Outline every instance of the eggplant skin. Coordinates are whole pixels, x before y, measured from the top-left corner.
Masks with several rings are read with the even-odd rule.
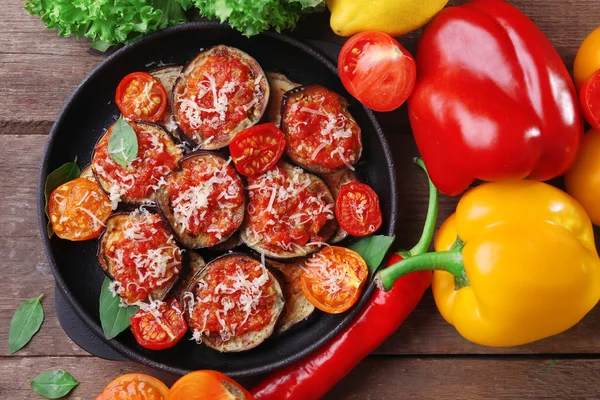
[[[173,116],[172,107],[173,100],[172,98],[174,83],[180,76],[184,67],[180,65],[165,65],[152,69],[149,73],[160,81],[164,88],[167,94],[168,104],[162,117],[157,123],[165,128],[174,138],[178,143],[182,143],[185,141]]]
[[[249,350],[261,344],[273,334],[276,325],[285,305],[284,298],[280,284],[273,274],[267,269],[269,277],[269,283],[273,289],[274,300],[271,315],[271,321],[258,331],[249,332],[231,337],[228,341],[223,341],[218,333],[213,333],[202,337],[202,343],[211,348],[220,352],[237,352]],[[186,293],[191,293],[195,296],[196,288],[200,280],[206,278],[218,267],[220,263],[229,262],[233,259],[238,259],[251,260],[259,265],[261,262],[250,256],[240,253],[234,253],[219,257],[208,263],[204,269],[194,277],[186,289]],[[186,302],[182,302],[184,314],[190,328],[193,326],[190,320],[190,316],[191,310],[189,310]]]
[[[342,169],[331,174],[327,174],[322,176],[323,179],[329,187],[335,199],[337,200],[338,194],[342,186],[348,183],[355,182],[359,182],[358,178],[354,172],[348,169]],[[349,235],[339,224],[337,229],[333,236],[327,241],[333,244],[338,243],[347,238]]]
[[[227,161],[225,158],[215,153],[210,153],[205,151],[188,155],[181,160],[179,170],[172,171],[167,178],[167,184],[160,185],[156,192],[156,202],[160,213],[167,225],[174,234],[178,242],[188,249],[198,249],[212,247],[208,243],[209,237],[208,233],[203,232],[195,236],[185,229],[181,223],[176,220],[169,198],[169,191],[170,177],[175,177],[194,163],[199,161],[203,158],[211,158],[216,161],[221,165],[225,165]],[[246,201],[245,196],[242,204],[232,216],[234,224],[237,227],[228,235],[223,237],[217,245],[225,243],[234,236],[244,220]],[[244,192],[242,180],[236,172],[240,185],[240,190]],[[228,168],[232,168],[235,173],[232,164],[229,164]]]
[[[183,270],[177,282],[170,291],[169,296],[177,299],[183,307],[183,295],[190,283],[206,266],[205,260],[203,258],[200,254],[194,251],[189,250],[184,253],[187,255],[186,260],[187,264],[185,270]]]
[[[274,124],[278,127],[280,126],[281,118],[281,111],[283,100],[283,94],[301,85],[288,79],[285,75],[275,72],[265,72],[269,83],[270,90],[270,94],[267,111],[267,117],[268,121]]]
[[[237,126],[224,134],[220,135],[218,139],[207,142],[208,137],[204,137],[201,131],[189,132],[182,131],[188,141],[196,146],[196,149],[211,150],[215,150],[227,146],[239,132],[254,125],[260,121],[267,107],[268,101],[270,94],[270,90],[266,75],[256,60],[246,53],[236,48],[223,45],[219,45],[203,51],[202,51],[184,67],[181,75],[176,81],[173,87],[172,110],[175,119],[181,130],[181,126],[178,116],[177,104],[182,96],[186,86],[187,80],[192,72],[204,64],[207,59],[215,55],[236,58],[249,67],[254,79],[260,78],[258,82],[258,94],[254,94],[257,100],[257,104],[249,110],[250,112],[245,119],[239,122]],[[200,137],[199,139],[195,137],[196,135]]]
[[[325,90],[336,95],[343,108],[343,115],[355,125],[358,131],[360,148],[358,150],[354,164],[358,162],[362,153],[362,141],[360,128],[354,118],[348,110],[349,105],[346,99],[340,95],[331,91],[323,86],[312,84],[314,85],[300,86],[292,89],[284,93],[282,102],[281,113],[281,129],[288,139],[289,135],[289,128],[286,120],[286,116],[290,109],[291,105],[303,98],[311,96],[316,92]],[[347,167],[343,165],[338,168],[330,168],[319,164],[313,160],[307,160],[299,156],[290,146],[286,146],[286,154],[293,162],[309,171],[320,174],[328,174]]]
[[[269,266],[276,270],[275,276],[278,278],[284,295],[285,305],[281,316],[276,326],[275,334],[281,334],[285,332],[295,325],[305,320],[314,312],[315,308],[304,295],[302,291],[300,282],[304,260],[291,263],[284,263],[273,261],[269,261]]]
[[[115,267],[115,263],[113,261],[106,253],[106,249],[110,247],[112,243],[122,238],[124,234],[124,227],[125,225],[132,215],[132,213],[121,212],[117,213],[113,213],[107,220],[105,229],[99,239],[97,257],[100,266],[108,277],[112,280],[114,280],[113,271]],[[179,274],[175,274],[173,279],[163,287],[154,289],[149,295],[154,300],[163,300],[174,286],[177,282],[179,278]]]
[[[252,239],[252,235],[248,225],[249,214],[247,213],[244,223],[240,229],[240,238],[242,242],[253,250],[271,259],[286,260],[294,259],[306,256],[312,254],[320,249],[320,245],[302,246],[296,246],[294,251],[279,249],[275,251],[261,242],[257,242]],[[323,193],[327,203],[331,204],[335,204],[334,198],[329,188],[323,180],[317,176],[303,170],[303,173],[307,174],[312,182],[309,188],[315,193]],[[336,230],[338,225],[334,217],[325,224],[318,235],[322,237],[324,242],[328,241],[333,235]],[[281,160],[277,165],[289,173],[297,167]],[[247,204],[251,204],[250,198]],[[259,209],[255,212],[260,214]]]

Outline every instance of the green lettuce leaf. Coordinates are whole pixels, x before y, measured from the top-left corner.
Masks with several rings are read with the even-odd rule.
[[[176,0],[25,0],[24,8],[31,14],[39,16],[48,29],[56,29],[61,37],[74,35],[79,38],[84,37],[91,39],[93,48],[104,51],[113,45],[127,43],[149,33],[171,25],[183,23],[187,21],[183,8]]]

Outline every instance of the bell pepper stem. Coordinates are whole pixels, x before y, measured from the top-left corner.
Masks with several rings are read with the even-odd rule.
[[[450,251],[438,252],[433,252],[414,256],[400,261],[394,264],[389,266],[378,273],[375,278],[375,282],[380,290],[387,291],[391,290],[396,280],[408,274],[421,271],[427,271],[440,270],[450,272],[454,277],[456,290],[469,285],[468,279],[465,272],[462,254],[462,245]]]
[[[429,184],[429,196],[428,209],[426,218],[421,236],[418,242],[414,247],[407,251],[399,251],[396,253],[405,259],[414,256],[426,253],[428,250],[432,241],[437,220],[438,210],[438,203],[439,193],[429,176],[427,169],[422,159],[418,157],[414,157],[413,162],[423,169],[427,175]]]

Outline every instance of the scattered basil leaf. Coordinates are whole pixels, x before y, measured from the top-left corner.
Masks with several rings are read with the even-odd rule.
[[[140,308],[136,306],[120,307],[121,299],[118,295],[114,296],[109,289],[110,279],[105,278],[102,287],[100,297],[100,304],[99,309],[101,324],[106,339],[111,340],[130,326],[130,317],[134,315]]]
[[[57,399],[65,396],[75,387],[80,383],[69,373],[63,370],[52,370],[43,372],[36,377],[30,384],[31,388],[37,393],[49,399]]]
[[[16,310],[11,321],[9,329],[9,346],[11,354],[12,354],[19,350],[27,344],[38,331],[40,328],[44,319],[44,311],[41,303],[42,293],[39,297],[27,300]]]
[[[136,134],[133,128],[121,117],[117,120],[112,129],[108,142],[108,152],[110,157],[121,166],[126,167],[137,157],[138,151],[138,143]]]
[[[50,195],[54,190],[63,184],[79,177],[81,171],[77,164],[77,156],[74,161],[66,163],[50,173],[46,178],[44,194],[45,196],[45,211],[48,218],[47,231],[48,238],[52,237],[54,233],[52,230],[48,212],[48,203]]]
[[[383,260],[387,253],[396,236],[372,235],[362,239],[359,241],[351,245],[350,248],[359,254],[366,262],[369,269],[370,275],[373,275]]]

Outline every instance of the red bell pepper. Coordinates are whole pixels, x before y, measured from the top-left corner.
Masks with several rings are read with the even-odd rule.
[[[529,18],[512,5],[500,0],[474,0],[463,5],[444,9],[426,27],[418,44],[417,57],[417,83],[408,103],[410,120],[416,142],[434,183],[441,192],[450,195],[459,195],[476,179],[491,181],[528,178],[544,181],[563,174],[573,162],[583,133],[583,127],[574,86],[568,72],[561,59],[546,37]]]
[[[368,302],[353,321],[332,340],[305,358],[274,372],[263,380],[258,386],[251,390],[255,400],[316,400],[322,397],[363,359],[399,328],[402,323],[417,305],[426,289],[430,286],[432,275],[428,272],[411,274],[397,280],[390,292],[384,292],[376,288]],[[429,210],[422,235],[417,245],[407,252],[399,252],[391,257],[386,265],[391,265],[406,257],[417,255],[426,252],[431,242],[437,217],[438,193],[430,180]],[[422,161],[418,159],[417,163],[425,170]]]

